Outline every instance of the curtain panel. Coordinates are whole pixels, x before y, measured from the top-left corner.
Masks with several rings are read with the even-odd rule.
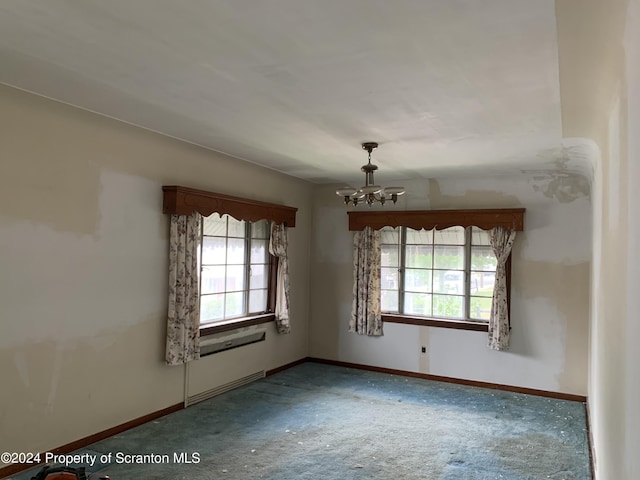
[[[383,335],[381,311],[381,257],[380,232],[369,227],[365,227],[362,231],[354,233],[354,262],[353,266],[354,278],[352,312],[349,327],[349,332],[354,332],[362,335],[379,336]]]
[[[278,224],[275,222],[271,222],[271,231],[269,247],[270,254],[278,257],[278,266],[276,286],[276,291],[275,320],[278,333],[285,334],[290,333],[289,308],[289,283],[288,260],[287,249],[288,251],[288,234],[286,224]]]
[[[489,229],[489,235],[490,243],[497,260],[497,265],[488,334],[488,344],[489,348],[500,351],[509,350],[509,341],[510,333],[507,282],[506,263],[511,252],[516,234],[515,230],[508,230],[500,226]]]
[[[199,296],[198,250],[201,240],[201,230],[202,218],[199,213],[194,212],[191,216],[172,214],[170,218],[169,277],[169,295],[167,325],[166,354],[165,360],[168,365],[179,365],[198,359],[200,355],[199,316],[200,307]]]

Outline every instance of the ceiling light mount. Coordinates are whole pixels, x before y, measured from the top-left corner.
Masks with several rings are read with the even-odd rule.
[[[404,187],[383,187],[375,184],[374,177],[374,172],[378,169],[377,165],[371,163],[371,155],[373,150],[378,147],[378,143],[374,142],[366,142],[362,144],[362,149],[368,152],[368,163],[362,166],[361,170],[365,175],[365,185],[359,189],[348,187],[341,188],[336,191],[336,194],[343,197],[346,205],[352,204],[356,206],[361,202],[366,202],[370,207],[375,203],[385,204],[386,200],[390,198],[395,205],[399,196],[405,193]]]

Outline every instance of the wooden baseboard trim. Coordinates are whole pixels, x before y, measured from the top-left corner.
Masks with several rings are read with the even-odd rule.
[[[184,409],[184,405],[182,402],[160,410],[137,418],[119,425],[72,442],[50,450],[48,451],[55,454],[64,454],[69,453],[130,429],[178,411]],[[0,468],[0,479],[37,466],[37,464],[15,464]],[[44,457],[45,452],[41,452],[41,457]]]
[[[304,358],[295,361],[267,371],[265,372],[265,376],[270,376],[272,375],[288,369],[309,361],[307,356]]]
[[[540,396],[557,399],[586,403],[586,396],[557,392],[527,388],[523,387],[499,384],[434,375],[367,365],[309,357],[306,359],[311,362],[320,363],[377,372],[444,382],[506,391]]]
[[[587,436],[591,474],[591,478],[594,480],[596,479],[596,465],[595,446],[593,438],[593,432],[591,428],[591,419],[589,403],[588,400],[585,404],[585,408]]]

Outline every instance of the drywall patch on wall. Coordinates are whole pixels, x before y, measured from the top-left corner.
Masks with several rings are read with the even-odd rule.
[[[522,203],[516,196],[497,189],[491,189],[487,184],[487,189],[470,189],[464,187],[470,184],[462,181],[460,185],[456,185],[455,179],[447,179],[446,184],[446,189],[442,186],[446,181],[429,178],[429,202],[432,209],[494,208],[499,207],[505,208],[510,207],[521,207]],[[499,180],[494,183],[499,183]]]
[[[106,169],[144,178],[163,184],[181,185],[285,205],[309,188],[310,183],[256,165],[118,121],[0,84],[0,142],[4,159],[0,164],[0,216],[49,226],[58,231],[92,235],[98,229],[100,209],[99,202],[101,172]],[[255,188],[266,184],[270,188]]]
[[[523,299],[517,291],[512,291],[512,329],[509,351],[497,351],[489,349],[487,332],[480,332],[428,327],[430,331],[430,369],[428,373],[438,375],[532,388],[578,394],[586,394],[586,377],[583,372],[576,380],[581,385],[569,390],[562,390],[558,384],[557,375],[564,359],[564,329],[552,299],[538,297],[534,299]]]
[[[91,337],[62,340],[44,340],[28,345],[0,349],[0,364],[8,367],[14,365],[13,359],[20,358],[20,368],[3,368],[3,393],[0,397],[0,446],[10,451],[45,451],[177,403],[182,400],[183,368],[167,367],[162,360],[164,345],[164,317],[155,317],[133,326],[124,326],[99,334],[109,340],[97,348]],[[113,409],[114,392],[126,392],[126,395],[117,395],[120,408]],[[25,372],[29,379],[28,385],[22,380]]]
[[[591,247],[590,199],[584,196],[566,204],[532,190],[526,175],[452,177],[402,182],[416,207],[420,203],[434,209],[473,208],[525,208],[525,232],[518,232],[513,251],[514,288],[512,292],[513,352],[495,352],[487,348],[487,333],[397,324],[384,324],[384,337],[377,339],[363,338],[347,331],[352,295],[352,277],[350,259],[346,255],[341,263],[318,262],[312,257],[312,289],[310,355],[326,358],[476,380],[585,395],[587,391],[586,344],[581,348],[581,341],[587,334],[585,324],[580,324],[581,315],[575,312],[572,318],[565,318],[572,302],[582,302],[581,308],[588,310],[588,272]],[[549,272],[565,281],[561,288],[544,290],[538,284],[547,280],[534,270],[534,280],[527,278],[527,262],[539,262],[551,266]],[[320,186],[316,191],[315,208],[333,205],[335,193]],[[335,243],[336,247],[348,252],[352,249],[351,237],[346,237]],[[385,205],[384,210],[391,212],[407,207],[399,202],[398,206]],[[587,271],[583,285],[580,273],[573,272]],[[427,347],[426,355],[420,351],[423,344]],[[335,341],[341,346],[336,352]],[[428,193],[428,199],[418,197]]]
[[[563,321],[556,324],[561,326],[561,332],[553,332],[547,339],[556,342],[555,335],[561,334],[563,360],[562,367],[555,373],[560,391],[576,391],[584,387],[584,370],[587,363],[589,312],[590,262],[569,265],[539,261],[532,261],[517,257],[514,263],[512,287],[524,301],[543,299],[551,303]],[[528,321],[536,322],[541,320],[529,316]],[[537,315],[543,316],[543,310],[538,310]]]
[[[99,166],[92,160],[100,154],[93,142],[90,127],[79,119],[71,117],[66,121],[59,121],[56,110],[63,109],[70,111],[75,109],[50,101],[53,109],[42,109],[43,99],[0,84],[0,142],[3,159],[0,163],[0,216],[47,225],[55,230],[84,235],[94,235],[98,222]]]
[[[527,207],[525,215],[525,231],[517,233],[515,249],[519,249],[523,258],[528,260],[564,264],[577,264],[589,261],[592,245],[592,228],[589,213],[591,205],[589,198],[585,197],[569,203],[561,203],[547,197],[534,194],[539,197],[539,201],[532,203]],[[524,183],[521,188],[527,188]],[[527,189],[530,195],[532,191]]]
[[[0,338],[0,348],[38,342],[47,339],[58,341],[98,335],[101,331],[137,323],[166,305],[167,277],[167,221],[161,210],[162,191],[159,184],[143,178],[106,171],[100,174],[99,205],[99,223],[94,233],[88,234],[57,230],[49,224],[35,224],[29,221],[0,221],[0,251],[8,253],[0,258],[0,271],[12,272],[11,276],[0,276],[0,290],[2,294],[3,315],[11,319]]]

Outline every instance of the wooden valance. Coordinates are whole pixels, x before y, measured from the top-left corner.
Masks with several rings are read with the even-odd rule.
[[[484,209],[450,210],[381,211],[354,211],[348,212],[349,218],[349,230],[355,231],[363,230],[366,225],[377,231],[386,226],[394,227],[403,226],[418,230],[422,229],[429,230],[435,229],[439,230],[455,226],[467,227],[474,226],[484,230],[489,230],[494,227],[500,226],[522,232],[524,225],[524,208],[514,208],[512,209]]]
[[[214,213],[227,214],[238,220],[251,221],[265,220],[274,221],[279,224],[283,223],[290,228],[295,226],[297,208],[215,193],[178,186],[163,186],[163,213],[168,214],[190,215],[195,211],[206,217]]]

